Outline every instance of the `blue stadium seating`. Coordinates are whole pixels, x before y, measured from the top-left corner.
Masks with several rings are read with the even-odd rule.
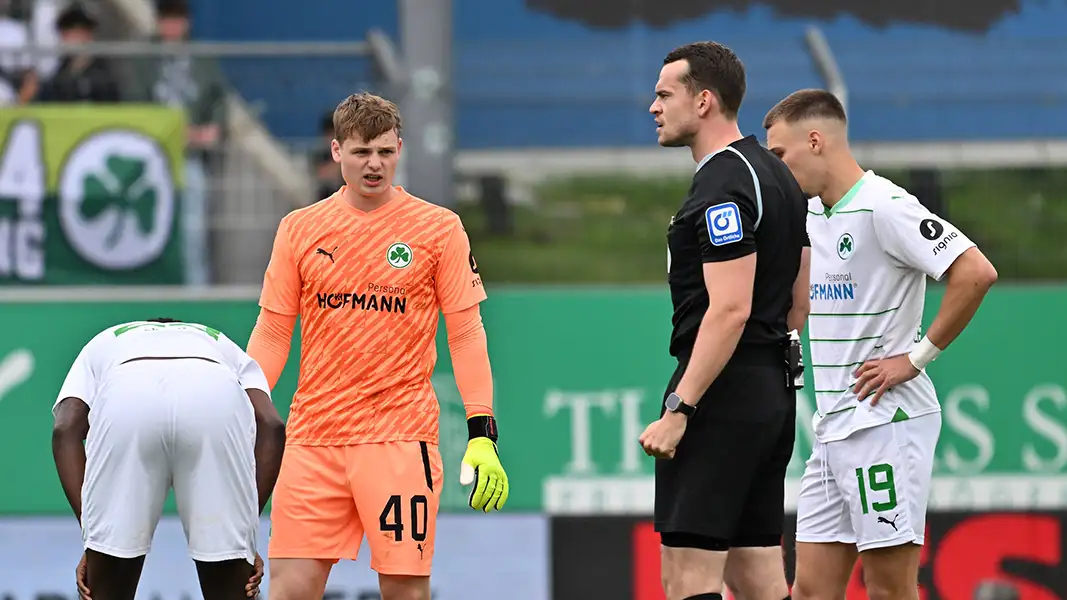
[[[252,58],[226,58],[221,61],[223,70],[229,82],[251,104],[274,134],[285,139],[304,139],[318,136],[321,117],[347,95],[356,91],[374,88],[377,79],[370,59],[355,57],[321,57],[297,58],[256,57]],[[322,0],[292,4],[277,1],[245,0],[192,0],[193,32],[198,39],[217,41],[350,42],[364,40],[369,27],[377,27],[395,40],[398,34],[395,0],[380,0],[374,3],[354,2],[343,0]]]
[[[655,128],[648,110],[663,56],[676,44],[663,35],[643,41],[639,52],[626,40],[597,35],[598,39],[583,38],[545,42],[491,40],[461,43],[456,50],[455,68],[458,144],[465,148],[487,148],[496,146],[555,147],[640,145],[655,144]],[[814,85],[818,79],[799,39],[786,39],[771,49],[755,41],[723,39],[743,57],[748,67],[748,92],[742,111],[743,128],[757,130],[764,114],[781,97],[798,88]]]
[[[901,140],[1003,139],[1067,137],[1067,37],[1034,38],[933,35],[908,37],[885,36],[831,40],[850,90],[852,129],[856,138],[882,141]]]
[[[720,13],[659,31],[638,25],[616,32],[594,31],[576,23],[529,11],[520,0],[455,0],[455,74],[457,142],[460,148],[625,146],[654,144],[654,132],[647,109],[662,56],[675,45],[697,39],[717,39],[732,46],[747,64],[749,89],[740,119],[744,131],[759,134],[762,116],[778,99],[796,89],[823,85],[803,44],[804,20],[779,18],[767,9],[754,8],[744,13]],[[930,27],[898,24],[878,31],[846,17],[822,23],[849,85],[853,137],[867,141],[997,139],[1067,136],[1067,39],[1055,23],[1067,23],[1067,1],[1042,0],[1001,21],[986,35],[952,33]],[[263,111],[268,127],[285,138],[315,136],[320,116],[348,92],[374,87],[375,75],[368,59],[284,59],[269,64],[262,59],[228,59],[223,66],[234,87]],[[377,27],[395,37],[398,31],[395,0],[380,0],[372,5],[348,0],[321,0],[285,10],[282,3],[256,0],[196,0],[194,29],[200,38],[219,40],[361,40],[368,28]]]

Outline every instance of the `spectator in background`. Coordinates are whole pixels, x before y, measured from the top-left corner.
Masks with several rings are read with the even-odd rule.
[[[185,161],[185,182],[182,210],[187,284],[206,285],[210,283],[210,258],[208,250],[208,225],[209,207],[208,174],[218,163],[226,119],[226,89],[219,66],[214,58],[201,56],[166,55],[161,57],[156,56],[139,61],[134,70],[134,91],[130,98],[173,106],[185,110],[188,127]],[[190,29],[190,11],[186,0],[157,0],[157,35],[153,40],[165,44],[182,44],[188,40]]]
[[[63,56],[55,75],[43,84],[38,100],[42,102],[120,102],[119,86],[112,63],[108,58],[83,54]],[[56,19],[56,27],[63,44],[86,44],[94,41],[94,33],[97,26],[96,20],[82,4],[72,4],[62,11]]]
[[[32,2],[32,8],[29,15],[24,16],[30,30],[34,46],[45,50],[34,57],[33,64],[39,80],[44,81],[52,78],[57,71],[61,57],[53,50],[60,42],[59,34],[56,26],[59,14],[67,6],[67,0],[19,0],[23,2]]]
[[[315,151],[312,155],[318,191],[316,201],[327,198],[336,192],[344,184],[340,170],[340,165],[333,160],[331,148],[331,142],[335,136],[332,111],[325,115],[320,123],[320,130],[323,146]]]
[[[0,0],[0,106],[16,104],[26,104],[36,95],[38,84],[31,53],[25,50],[32,41],[29,25],[15,14],[15,7],[11,0]]]

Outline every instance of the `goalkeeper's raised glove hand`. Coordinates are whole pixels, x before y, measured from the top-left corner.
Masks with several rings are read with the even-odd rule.
[[[495,418],[487,415],[474,415],[467,420],[469,437],[467,449],[462,461],[460,472],[460,483],[465,486],[473,484],[468,502],[470,507],[487,513],[494,509],[500,510],[507,501],[509,490],[508,478],[500,462],[496,446],[497,432]]]

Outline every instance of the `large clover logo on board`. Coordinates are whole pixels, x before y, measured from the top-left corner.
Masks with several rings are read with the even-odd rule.
[[[60,222],[67,239],[76,252],[85,260],[99,267],[114,270],[134,269],[150,263],[160,256],[170,239],[175,213],[175,190],[169,157],[156,140],[135,131],[111,130],[94,134],[76,146],[61,169],[59,181],[60,209]]]
[[[148,185],[144,176],[146,164],[142,159],[113,155],[105,158],[106,171],[102,173],[90,174],[84,179],[83,187],[84,199],[80,209],[81,216],[91,220],[99,218],[110,209],[115,209],[122,215],[132,215],[135,219],[120,218],[112,219],[113,223],[103,242],[106,249],[114,248],[122,237],[127,226],[132,224],[137,226],[141,235],[148,235],[152,231],[157,201],[157,191]]]

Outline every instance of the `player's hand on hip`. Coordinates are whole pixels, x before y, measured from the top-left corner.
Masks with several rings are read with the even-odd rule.
[[[509,489],[508,477],[500,462],[496,443],[488,437],[476,437],[469,440],[466,452],[462,460],[460,472],[460,483],[465,486],[473,485],[467,502],[472,509],[488,512],[502,509],[508,499]]]
[[[76,568],[76,580],[79,598],[79,600],[91,600],[90,590],[87,585],[87,560],[84,552]]]
[[[854,373],[858,380],[853,384],[858,399],[862,401],[873,393],[870,403],[872,407],[877,405],[883,394],[894,386],[899,385],[912,379],[920,373],[915,367],[906,353],[889,358],[865,361]]]
[[[676,413],[668,413],[648,426],[638,439],[646,454],[661,459],[673,459],[678,445],[685,432],[687,424],[687,416]]]
[[[264,575],[264,563],[258,552],[257,552],[253,563],[254,571],[246,587],[246,597],[253,598],[259,595],[260,591],[259,587]]]

